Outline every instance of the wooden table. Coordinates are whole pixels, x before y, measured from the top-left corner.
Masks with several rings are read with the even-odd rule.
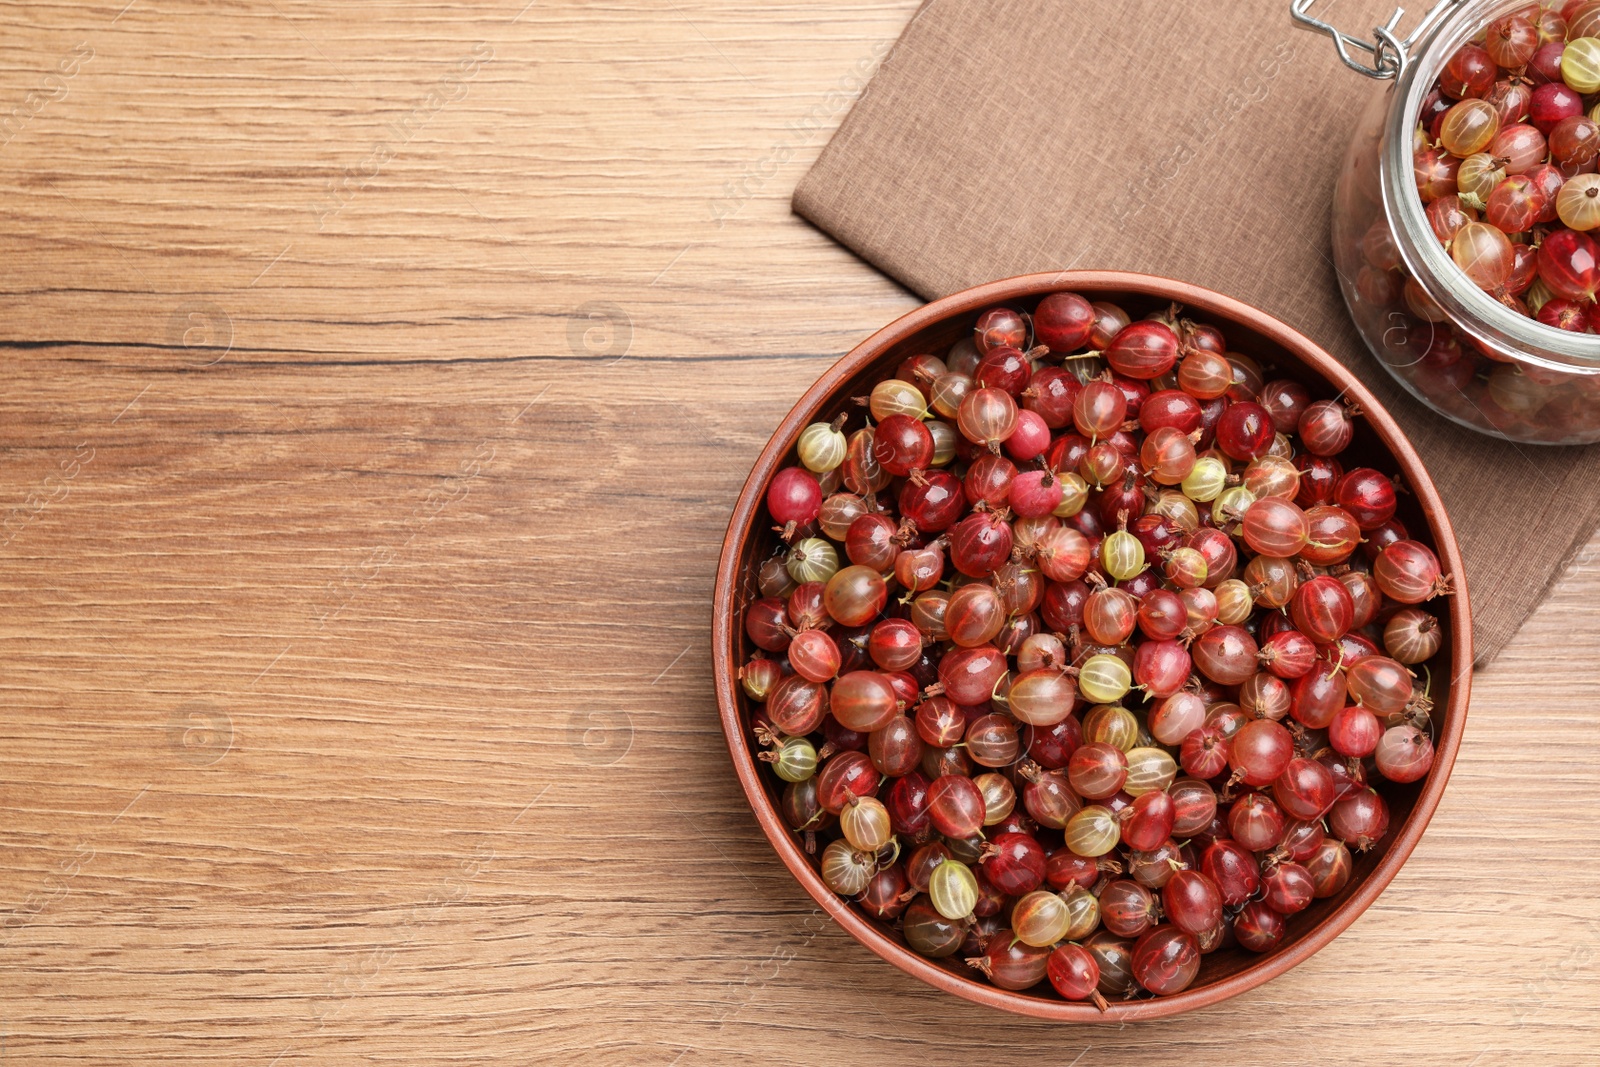
[[[1495,667],[1483,673],[1451,789],[1423,845],[1381,901],[1339,941],[1290,975],[1202,1015],[1141,1027],[1066,1029],[1013,1020],[932,992],[878,961],[820,917],[759,835],[726,761],[707,672],[712,573],[732,498],[773,425],[828,362],[916,301],[789,213],[787,195],[916,6],[915,0],[596,4],[562,0],[356,4],[113,2],[4,4],[0,48],[0,456],[0,688],[0,1062],[37,1064],[670,1063],[926,1063],[982,1041],[985,1062],[1106,1064],[1398,1062],[1451,1065],[1591,1061],[1597,1033],[1596,658],[1600,576],[1581,562]]]

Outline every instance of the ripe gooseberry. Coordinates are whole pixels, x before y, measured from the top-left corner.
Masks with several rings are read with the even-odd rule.
[[[1415,540],[1401,540],[1386,547],[1373,563],[1373,577],[1384,595],[1403,604],[1417,604],[1438,595],[1449,593],[1452,586],[1448,578],[1442,575],[1438,557],[1425,545]]]
[[[1243,461],[1253,459],[1265,453],[1272,444],[1275,432],[1270,416],[1260,405],[1249,401],[1233,403],[1223,413],[1216,427],[1217,446],[1232,459]]]
[[[1160,321],[1146,320],[1128,326],[1118,333],[1103,353],[1106,362],[1119,374],[1132,378],[1144,380],[1157,378],[1172,368],[1177,361],[1179,348],[1178,339],[1170,327]]]

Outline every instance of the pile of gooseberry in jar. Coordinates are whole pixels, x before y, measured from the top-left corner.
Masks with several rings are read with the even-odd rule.
[[[1342,463],[1360,413],[1229,351],[1223,333],[1171,310],[1134,322],[1121,307],[1064,291],[1044,298],[1031,316],[1012,306],[989,309],[947,354],[913,354],[832,422],[809,424],[765,493],[776,551],[757,565],[741,620],[755,651],[739,671],[753,737],[781,789],[781,815],[819,862],[822,879],[929,958],[957,957],[997,986],[1018,991],[1046,982],[1069,1001],[1177,993],[1194,981],[1203,955],[1233,944],[1270,952],[1313,899],[1338,894],[1352,876],[1352,854],[1384,839],[1391,818],[1384,790],[1425,777],[1434,757],[1426,665],[1443,645],[1442,623],[1425,604],[1451,588],[1433,551],[1395,518],[1398,486],[1389,472]]]
[[[1579,0],[1547,6],[1532,3],[1495,19],[1452,56],[1420,108],[1413,173],[1432,231],[1467,277],[1505,305],[1554,328],[1581,333],[1600,332],[1600,252],[1592,234],[1600,225],[1600,1]],[[1403,294],[1415,313],[1428,321],[1441,322],[1445,317],[1412,280]],[[1398,266],[1392,245],[1377,233],[1367,254],[1386,269]],[[1461,353],[1444,350],[1431,354],[1437,363]]]

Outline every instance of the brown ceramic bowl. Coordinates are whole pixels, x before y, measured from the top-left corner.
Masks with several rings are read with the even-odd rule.
[[[719,707],[732,761],[758,821],[785,865],[829,915],[871,951],[920,980],[969,1000],[1020,1014],[1062,1021],[1093,1022],[1151,1019],[1209,1006],[1280,975],[1330,942],[1370,905],[1410,855],[1440,801],[1463,733],[1472,660],[1469,612],[1459,551],[1440,499],[1417,455],[1393,419],[1351,373],[1304,336],[1253,307],[1183,282],[1121,272],[1059,272],[1015,277],[949,296],[912,312],[869,338],[825,373],[786,417],[755,464],[734,509],[718,570],[713,617],[713,659]],[[1378,846],[1358,856],[1346,889],[1291,918],[1288,933],[1279,948],[1260,956],[1236,947],[1206,955],[1194,984],[1176,996],[1113,1003],[1105,1015],[1088,1003],[1064,1001],[1045,983],[1025,992],[1010,992],[989,984],[955,957],[931,961],[910,951],[896,931],[830,891],[778,811],[780,782],[754,759],[747,703],[737,681],[737,669],[754,651],[743,629],[741,608],[754,594],[754,570],[777,545],[762,503],[769,480],[779,469],[793,463],[796,437],[808,423],[831,420],[893,370],[904,357],[921,352],[944,353],[961,335],[970,335],[977,314],[1000,303],[1031,310],[1043,296],[1063,289],[1119,303],[1137,318],[1175,301],[1189,317],[1222,328],[1232,349],[1252,355],[1275,375],[1299,379],[1318,399],[1344,394],[1361,407],[1354,443],[1342,459],[1400,473],[1411,492],[1401,496],[1399,516],[1413,536],[1431,543],[1460,593],[1432,606],[1444,612],[1445,638],[1432,675],[1437,744],[1434,767],[1422,782],[1385,787],[1392,814],[1390,831]]]

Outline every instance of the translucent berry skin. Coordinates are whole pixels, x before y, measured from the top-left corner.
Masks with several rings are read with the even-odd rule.
[[[1132,952],[1131,963],[1134,979],[1148,991],[1158,996],[1173,995],[1185,989],[1192,983],[1198,972],[1201,954],[1195,936],[1170,925],[1162,925],[1139,937]]]
[[[920,763],[925,747],[910,719],[903,715],[897,715],[883,728],[869,735],[868,752],[876,768],[887,777],[898,779],[915,771]]]
[[[1262,645],[1258,656],[1269,671],[1277,677],[1291,681],[1298,679],[1310,672],[1315,663],[1316,649],[1310,638],[1296,630],[1289,629],[1276,632]]]
[[[1441,591],[1441,569],[1436,555],[1425,544],[1412,540],[1403,540],[1386,547],[1372,566],[1374,578],[1384,595],[1403,604],[1414,605],[1429,599]]]
[[[901,414],[892,414],[878,424],[874,437],[873,454],[882,469],[897,477],[903,477],[915,470],[922,470],[930,465],[934,451],[933,438],[923,421]]]
[[[1548,205],[1545,194],[1536,187],[1531,179],[1522,174],[1507,179],[1496,186],[1489,199],[1485,215],[1486,222],[1507,233],[1519,233],[1534,226],[1546,212]],[[1589,229],[1592,225],[1574,228]]]
[[[1333,717],[1346,704],[1347,680],[1342,665],[1320,657],[1310,671],[1292,683],[1290,715],[1299,723],[1312,729],[1325,729]]]
[[[1483,47],[1487,56],[1497,67],[1520,68],[1527,64],[1540,44],[1539,33],[1532,21],[1520,14],[1515,13],[1494,19],[1486,28]]]
[[[1460,101],[1445,114],[1440,124],[1440,140],[1444,148],[1457,157],[1465,158],[1487,149],[1499,128],[1499,115],[1493,106],[1479,99],[1466,99]]]
[[[926,958],[937,959],[954,955],[960,948],[966,932],[966,925],[958,920],[946,919],[936,910],[928,896],[924,893],[912,901],[904,913],[902,931],[909,948]]]
[[[1408,723],[1395,726],[1384,732],[1375,747],[1373,754],[1378,773],[1389,780],[1400,783],[1417,781],[1426,775],[1431,768],[1434,757],[1434,748],[1429,736]]]
[[[753,601],[746,610],[745,623],[746,633],[757,647],[770,652],[781,652],[787,649],[792,638],[787,630],[788,620],[785,602],[773,596]]]
[[[889,812],[892,828],[895,833],[914,838],[926,834],[932,825],[927,810],[927,791],[930,784],[926,777],[914,769],[894,781],[885,800],[885,805]]]
[[[1463,45],[1451,56],[1439,78],[1439,87],[1445,95],[1457,100],[1481,97],[1489,91],[1496,77],[1496,64],[1485,49],[1475,44],[1469,43]]]
[[[1385,625],[1383,638],[1386,651],[1397,661],[1410,665],[1423,663],[1436,654],[1442,645],[1443,631],[1436,618],[1425,611],[1414,608],[1405,608],[1395,613]]]
[[[1317,761],[1303,757],[1294,757],[1272,785],[1273,796],[1288,817],[1294,820],[1308,820],[1320,818],[1335,801],[1335,787],[1331,773]]]
[[[1229,741],[1229,763],[1244,784],[1257,787],[1267,785],[1284,772],[1294,754],[1293,740],[1288,730],[1279,723],[1268,719],[1256,719],[1246,724]]]
[[[1354,617],[1354,603],[1347,589],[1336,577],[1320,576],[1303,583],[1296,591],[1290,605],[1291,614],[1296,628],[1316,643],[1325,644],[1333,642],[1352,628]]]
[[[1566,178],[1559,167],[1551,164],[1543,164],[1527,170],[1524,174],[1545,197],[1546,207],[1544,214],[1539,218],[1539,222],[1547,223],[1555,221],[1557,214],[1555,205],[1560,189],[1564,186]],[[1532,276],[1526,278],[1529,286],[1537,275],[1537,249],[1530,249],[1534,254],[1530,267],[1525,267],[1524,271],[1530,271]],[[1518,292],[1525,291],[1525,288],[1518,288]]]
[[[1264,793],[1250,792],[1235,800],[1228,810],[1228,827],[1234,841],[1254,852],[1261,852],[1273,848],[1281,841],[1287,821],[1278,805]]]
[[[960,742],[964,736],[966,727],[966,717],[958,706],[945,697],[932,697],[917,705],[914,718],[914,724],[919,736],[927,745],[943,748],[948,748]]]
[[[1017,467],[1009,458],[996,454],[985,454],[974,460],[969,466],[962,484],[965,499],[974,504],[981,502],[997,509],[1009,502],[1011,487],[1017,474]]]
[[[934,781],[929,788],[928,798],[930,818],[935,830],[949,838],[967,838],[981,830],[985,812],[982,794],[969,778],[958,775],[944,775]]]
[[[1426,148],[1415,154],[1413,161],[1413,176],[1421,198],[1426,205],[1441,197],[1454,194],[1458,191],[1458,177],[1461,160],[1440,148]]]
[[[911,549],[901,553],[896,559],[894,571],[896,579],[906,592],[906,599],[911,599],[919,593],[933,589],[943,578],[945,566],[944,554],[939,546],[922,549]],[[914,607],[910,621],[921,631]]]
[[[820,683],[828,681],[837,674],[841,663],[841,658],[836,642],[822,630],[807,630],[797,634],[788,649],[790,664],[799,675],[812,682]]]
[[[998,347],[1022,348],[1028,343],[1029,321],[1017,310],[1007,307],[998,307],[984,312],[975,323],[973,340],[980,357]]]
[[[1191,656],[1182,643],[1175,640],[1148,640],[1139,645],[1135,655],[1133,673],[1135,682],[1152,698],[1165,698],[1179,692],[1190,677]]]
[[[803,736],[814,731],[821,725],[828,708],[825,688],[798,675],[789,675],[772,688],[766,703],[765,711],[772,724],[781,732],[793,736]]]
[[[1401,664],[1385,656],[1372,654],[1363,657],[1346,668],[1346,677],[1349,694],[1358,702],[1379,715],[1398,715],[1407,707],[1414,693],[1414,681],[1409,671]]]
[[[1177,780],[1167,791],[1174,804],[1174,818],[1173,833],[1182,837],[1188,838],[1210,824],[1216,813],[1218,804],[1216,792],[1204,781],[1193,778],[1183,778]]]
[[[1125,420],[1127,412],[1127,399],[1121,390],[1113,383],[1097,380],[1086,384],[1074,403],[1074,424],[1078,432],[1091,439],[1107,437]]]
[[[929,877],[928,888],[929,895],[935,909],[946,918],[960,920],[973,916],[983,899],[984,893],[979,880],[965,863],[953,858],[947,858],[936,866]]]
[[[1426,206],[1425,214],[1433,232],[1440,242],[1448,248],[1458,235],[1468,224],[1478,221],[1478,211],[1464,202],[1460,196],[1452,195],[1439,198]],[[1488,188],[1480,195],[1486,199],[1496,184],[1505,177],[1502,169],[1485,178]],[[1477,192],[1476,187],[1468,190],[1469,172],[1477,174],[1467,163],[1463,163],[1461,179],[1464,191]],[[1486,157],[1487,152],[1470,158],[1475,160]]]
[[[1103,354],[1107,362],[1118,374],[1141,380],[1149,380],[1167,373],[1175,364],[1178,358],[1179,346],[1177,337],[1165,323],[1146,320],[1129,325],[1115,337]]]
[[[899,496],[899,505],[902,516],[914,522],[920,532],[931,534],[941,533],[961,517],[967,505],[961,481],[947,471],[934,470],[924,472],[922,483],[907,481]]]
[[[1576,91],[1587,94],[1600,90],[1600,40],[1571,34],[1569,28],[1569,39],[1561,59],[1561,79]]]
[[[993,854],[984,859],[982,866],[983,873],[997,889],[1009,896],[1021,896],[1039,888],[1046,874],[1046,856],[1044,850],[1032,836],[1020,833],[1004,833],[996,836],[992,842]]]
[[[824,605],[829,616],[841,625],[848,627],[863,626],[872,621],[884,607],[888,597],[887,586],[881,574],[870,566],[852,565],[836,572],[827,580],[824,591]]]
[[[1012,527],[997,513],[980,513],[970,515],[953,526],[949,532],[950,558],[956,569],[967,576],[981,578],[991,574],[1009,559],[1013,543]]]
[[[1133,879],[1119,878],[1107,884],[1100,892],[1101,921],[1109,931],[1121,937],[1135,938],[1155,926],[1159,912],[1153,894]]]
[[[1047,960],[1047,976],[1051,984],[1062,997],[1070,1001],[1079,1001],[1100,996],[1097,989],[1100,979],[1100,971],[1092,952],[1080,945],[1069,943],[1058,946],[1053,950]]]
[[[1080,746],[1070,758],[1066,768],[1069,781],[1077,795],[1089,800],[1101,800],[1112,796],[1120,790],[1127,776],[1127,759],[1122,751],[1109,744],[1092,743]]]
[[[1353,869],[1353,860],[1348,848],[1342,841],[1327,837],[1302,862],[1312,876],[1315,898],[1320,899],[1333,896],[1343,889],[1350,879]]]
[[[1465,275],[1483,290],[1490,291],[1503,288],[1510,276],[1515,263],[1514,249],[1506,234],[1493,225],[1483,222],[1470,222],[1459,230],[1451,242],[1450,254]]]
[[[1314,566],[1332,566],[1343,563],[1350,558],[1363,541],[1362,532],[1352,516],[1339,507],[1332,505],[1317,505],[1306,511],[1307,527],[1307,543],[1300,553],[1301,558]]]
[[[1305,909],[1314,897],[1314,883],[1308,870],[1298,862],[1289,861],[1275,864],[1262,875],[1262,902],[1280,915],[1289,916]]]
[[[1266,410],[1256,403],[1246,401],[1232,404],[1223,413],[1216,427],[1216,443],[1232,460],[1247,461],[1264,454],[1273,443],[1275,431],[1270,417]]]
[[[1264,902],[1258,900],[1246,904],[1234,921],[1234,934],[1241,946],[1253,952],[1264,953],[1274,949],[1282,940],[1288,927],[1282,914],[1275,911]]]
[[[891,569],[901,547],[895,540],[897,525],[888,515],[877,513],[860,515],[851,525],[845,539],[846,554],[851,563],[867,567],[872,570],[882,572]]]
[[[1212,779],[1227,768],[1228,744],[1221,731],[1211,727],[1202,727],[1191,732],[1182,742],[1180,748],[1180,764],[1186,773],[1201,779]]]
[[[1018,409],[1012,396],[1004,390],[995,388],[975,388],[962,399],[957,415],[958,428],[969,441],[994,451],[1011,436],[1017,427]]]
[[[1254,553],[1281,558],[1289,558],[1297,555],[1305,547],[1307,539],[1306,515],[1298,506],[1287,500],[1271,497],[1255,500],[1245,511],[1240,530],[1246,544]]]
[[[1215,882],[1203,872],[1190,869],[1175,871],[1162,889],[1162,899],[1165,916],[1178,928],[1192,934],[1204,933],[1221,921],[1223,904],[1221,894]]]
[[[817,518],[823,501],[823,494],[815,475],[801,467],[789,467],[780,471],[774,476],[767,493],[767,507],[774,521],[780,525],[792,522],[803,525]]]
[[[1331,832],[1351,848],[1361,851],[1371,847],[1387,833],[1389,822],[1388,806],[1376,789],[1368,787],[1338,800],[1329,811],[1328,824]]]
[[[1267,410],[1277,432],[1287,434],[1295,433],[1301,416],[1312,400],[1310,393],[1303,385],[1291,379],[1276,379],[1263,386],[1258,402]]]
[[[1252,853],[1233,841],[1223,839],[1214,841],[1201,853],[1201,870],[1217,888],[1226,907],[1239,907],[1254,895],[1260,884],[1260,875],[1256,859]]]
[[[968,754],[973,762],[983,767],[993,768],[1007,766],[1015,762],[1021,751],[1021,744],[1015,722],[1005,715],[989,714],[972,719],[969,723],[965,738]]]
[[[818,791],[817,798],[823,809],[830,814],[838,815],[852,797],[874,794],[883,779],[865,752],[847,751],[835,754],[824,763],[817,775]]]
[[[1353,436],[1353,422],[1347,409],[1337,401],[1319,400],[1308,404],[1298,419],[1297,429],[1306,450],[1315,456],[1326,457],[1336,456],[1348,446]]]
[[[1488,149],[1496,158],[1508,160],[1504,167],[1508,175],[1517,176],[1544,162],[1547,154],[1546,138],[1542,132],[1529,123],[1502,125]]]
[[[1075,293],[1063,292],[1049,295],[1042,300],[1036,309],[1032,319],[1037,343],[1048,346],[1054,354],[1064,355],[1076,352],[1088,343],[1096,320],[1096,309],[1083,297]]]
[[[1540,307],[1535,317],[1539,322],[1557,329],[1578,333],[1587,333],[1590,329],[1589,317],[1584,307],[1575,301],[1560,297],[1552,297]]]
[[[993,984],[1003,989],[1018,991],[1030,988],[1045,979],[1050,949],[1030,946],[1018,939],[1010,929],[1002,929],[990,940],[984,955],[976,960],[969,960],[969,964],[980,969]]]
[[[886,921],[891,921],[899,917],[905,910],[909,902],[906,895],[907,882],[903,866],[898,863],[881,870],[874,875],[859,899],[864,909],[876,918]]]
[[[1239,685],[1256,672],[1257,643],[1246,630],[1237,626],[1218,626],[1209,630],[1192,644],[1192,654],[1195,666],[1208,678],[1222,685]]]
[[[978,647],[989,643],[998,634],[1006,619],[1007,613],[999,595],[992,586],[982,583],[974,583],[957,588],[949,597],[945,612],[945,627],[951,641],[962,647]]]
[[[1295,501],[1303,508],[1331,505],[1335,502],[1336,488],[1344,473],[1343,467],[1336,459],[1308,454],[1295,457],[1295,462],[1301,473],[1300,488]]]
[[[1019,398],[1031,377],[1032,370],[1024,353],[1015,347],[1003,345],[991,349],[983,356],[973,374],[975,384],[980,388],[990,388],[1002,390],[1015,399]]]
[[[1163,427],[1170,427],[1188,435],[1201,427],[1201,409],[1197,399],[1180,390],[1169,389],[1154,392],[1140,405],[1139,420],[1142,429],[1148,434]]]
[[[1064,839],[1066,846],[1073,852],[1081,856],[1098,857],[1112,851],[1120,840],[1119,824],[1115,815],[1102,805],[1089,805],[1076,812],[1066,821]]]
[[[1142,851],[1148,851],[1158,847],[1171,836],[1174,824],[1175,808],[1172,798],[1165,791],[1151,791],[1137,797],[1122,828],[1122,840],[1127,847]]]
[[[745,665],[739,672],[739,679],[743,690],[749,699],[757,703],[764,703],[783,676],[782,669],[776,661],[758,656]]]
[[[1529,122],[1547,136],[1561,120],[1571,117],[1582,115],[1584,111],[1582,96],[1561,82],[1551,82],[1534,88],[1529,107]]]
[[[1072,753],[1082,742],[1081,725],[1077,717],[1069,713],[1065,718],[1049,726],[1024,725],[1021,732],[1025,745],[1027,757],[1048,771],[1064,768]]]
[[[1187,624],[1187,610],[1181,596],[1167,589],[1158,589],[1147,595],[1138,602],[1137,619],[1140,630],[1148,637],[1156,639],[1171,639],[1179,636]]]
[[[1046,366],[1034,373],[1023,395],[1024,408],[1033,411],[1040,416],[1051,430],[1058,430],[1071,424],[1073,402],[1083,386],[1076,377],[1062,368]]]
[[[1397,504],[1393,481],[1378,471],[1368,468],[1357,468],[1346,473],[1337,486],[1336,503],[1352,516],[1363,531],[1373,529],[1393,517]]]
[[[897,714],[899,698],[888,676],[880,672],[861,670],[845,674],[833,683],[829,701],[829,709],[838,722],[847,728],[865,733],[881,729]]]
[[[1539,276],[1556,295],[1586,304],[1595,302],[1596,293],[1600,291],[1600,250],[1589,235],[1562,228],[1549,234],[1541,244],[1538,255]]]
[[[1535,52],[1528,65],[1528,76],[1537,84],[1561,82],[1561,61],[1565,45],[1562,39],[1552,39],[1541,45]]]
[[[1070,718],[1077,696],[1077,687],[1072,677],[1053,667],[1042,667],[1022,673],[1012,682],[1008,700],[1011,715],[1027,726],[1037,729],[1053,729]],[[1061,743],[1076,748],[1077,738],[1069,728]]]

